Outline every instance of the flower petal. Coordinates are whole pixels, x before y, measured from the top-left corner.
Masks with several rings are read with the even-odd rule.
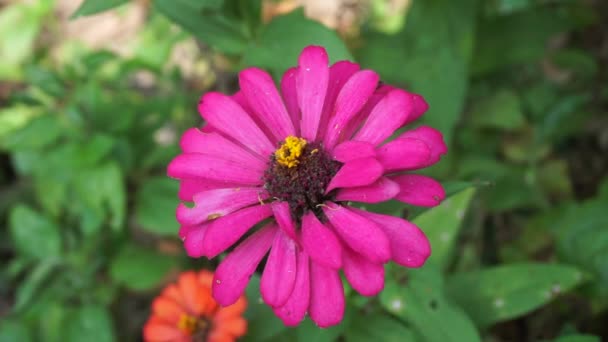
[[[202,117],[217,130],[239,142],[252,151],[263,157],[270,155],[275,149],[273,144],[269,141],[267,137],[245,110],[229,97],[220,93],[211,92],[204,95],[199,105],[199,111]]]
[[[183,201],[193,201],[193,197],[198,193],[203,191],[222,188],[234,188],[244,186],[243,184],[233,183],[226,182],[206,179],[181,179],[179,184],[179,188],[178,195],[179,199]]]
[[[331,152],[334,159],[339,161],[343,163],[356,159],[370,157],[376,157],[376,152],[374,146],[366,142],[356,141],[346,141],[334,147],[334,148]]]
[[[296,241],[297,241],[295,224],[291,215],[291,212],[288,203],[283,201],[276,201],[271,204],[274,216],[279,226],[284,233],[291,238]]]
[[[273,81],[269,74],[262,70],[257,68],[249,68],[239,72],[239,84],[241,89],[252,109],[257,115],[268,127],[273,134],[276,142],[284,140],[287,136],[295,134],[294,125],[277,90]]]
[[[180,229],[180,236],[183,236],[184,247],[189,257],[198,258],[206,254],[203,243],[209,224],[200,224],[202,225],[190,226],[185,226]],[[184,229],[186,227],[189,229]]]
[[[298,250],[297,257],[297,262],[296,281],[292,292],[288,300],[283,306],[273,308],[273,310],[277,316],[281,319],[286,326],[296,326],[301,322],[305,315],[309,305],[310,295],[310,290],[309,257],[303,252]]]
[[[402,126],[413,109],[413,104],[412,97],[405,91],[398,89],[393,89],[383,98],[379,102],[373,109],[366,121],[361,128],[355,135],[354,140],[365,141],[375,145],[379,144],[392,135],[395,130]]]
[[[297,93],[299,106],[301,110],[301,133],[302,137],[309,141],[316,141],[324,102],[327,90],[329,77],[329,60],[326,52],[324,48],[319,46],[308,46],[302,52],[299,57],[299,67],[296,79]]]
[[[391,90],[395,89],[394,87],[386,84],[382,84],[375,90],[374,94],[370,97],[365,105],[361,110],[356,116],[356,117],[349,122],[342,135],[344,139],[341,141],[350,139],[354,134],[362,125],[369,116],[372,111],[376,106]]]
[[[260,289],[262,297],[267,304],[273,307],[281,306],[285,304],[292,292],[295,284],[297,267],[296,254],[296,246],[293,240],[286,235],[280,230],[276,235],[267,261],[261,278]]]
[[[193,225],[224,216],[237,210],[260,202],[268,197],[268,193],[263,188],[249,187],[243,188],[230,188],[209,190],[198,193],[193,198],[195,206],[190,208],[183,204],[180,204],[177,209],[176,216],[177,220],[183,225]]]
[[[373,262],[380,263],[386,262],[391,258],[389,246],[390,245],[387,237],[381,228],[374,222],[344,207],[335,204],[327,201],[327,205],[323,207],[323,211],[339,236],[350,248],[361,254]]]
[[[429,106],[425,99],[420,95],[412,93],[410,93],[413,103],[413,108],[412,112],[408,117],[404,123],[404,125],[406,125],[416,120],[426,112],[429,108]]]
[[[298,99],[296,86],[296,82],[297,68],[294,67],[287,70],[284,74],[281,80],[281,91],[283,100],[286,108],[290,116],[293,123],[296,135],[299,135],[300,125],[300,111],[298,103]]]
[[[320,139],[324,137],[326,133],[329,120],[335,113],[334,108],[337,97],[344,85],[360,68],[358,64],[344,60],[334,63],[329,70],[329,81],[322,114],[318,137]]]
[[[262,220],[271,216],[272,211],[269,205],[261,205],[259,206],[245,208],[226,216],[217,219],[211,222],[207,230],[203,243],[203,248],[207,257],[212,258],[216,256],[228,248],[236,242],[254,225]]]
[[[400,265],[413,268],[422,266],[431,254],[431,246],[428,239],[422,230],[415,225],[401,218],[363,211],[364,210],[353,209],[359,214],[377,223],[383,230],[388,237],[390,242],[390,248],[393,261]]]
[[[398,184],[385,177],[382,177],[375,182],[369,185],[365,186],[339,189],[335,200],[342,201],[352,201],[368,203],[377,203],[386,201],[392,198],[399,193],[400,189]]]
[[[346,162],[334,176],[327,187],[326,193],[328,193],[335,188],[348,187],[354,187],[363,186],[371,184],[381,177],[384,171],[381,164],[374,158],[368,158],[362,158]]]
[[[341,245],[339,241],[332,231],[321,223],[317,218],[314,213],[309,212],[302,218],[302,224],[301,243],[304,250],[310,257],[313,261],[330,268],[338,269],[342,266]]]
[[[420,126],[418,128],[404,132],[399,138],[406,138],[417,139],[423,141],[427,145],[430,150],[430,156],[427,165],[423,166],[425,167],[429,166],[439,161],[442,155],[445,155],[447,152],[447,146],[444,141],[442,133],[436,129],[428,126]]]
[[[398,138],[378,148],[377,154],[377,158],[382,164],[386,172],[401,170],[407,170],[411,169],[422,168],[428,165],[431,158],[431,151],[427,144],[421,140],[410,138]]]
[[[206,179],[218,182],[256,185],[260,184],[263,175],[263,171],[252,169],[245,165],[219,157],[195,153],[186,153],[176,156],[170,163],[167,170],[168,177],[179,179]]]
[[[184,133],[180,141],[180,147],[184,153],[200,153],[224,158],[225,159],[242,163],[247,165],[255,169],[265,170],[266,166],[266,160],[250,152],[226,138],[217,133],[204,133],[196,128],[191,128]]]
[[[344,258],[344,274],[348,281],[357,292],[364,296],[373,296],[379,293],[384,287],[384,267],[382,263],[374,263],[357,253],[345,247]]]
[[[343,285],[337,270],[332,269],[312,262],[310,267],[312,288],[311,289],[309,313],[312,320],[321,328],[327,327],[338,324],[342,319],[344,314],[345,302]]]
[[[432,207],[440,204],[445,197],[445,192],[441,184],[435,180],[427,176],[412,174],[406,174],[404,175],[392,176],[391,179],[399,184],[400,188],[400,192],[394,198],[398,200],[413,205],[417,206]]]
[[[236,302],[243,293],[250,278],[261,260],[268,251],[278,230],[275,224],[271,224],[258,231],[249,237],[235,248],[220,264],[216,270],[212,287],[213,298],[222,306],[227,306]]]
[[[334,116],[331,117],[327,126],[327,132],[324,138],[324,147],[331,150],[343,135],[345,127],[356,115],[363,107],[375,90],[380,77],[375,72],[368,70],[363,70],[356,73],[346,82],[338,95],[334,108]]]

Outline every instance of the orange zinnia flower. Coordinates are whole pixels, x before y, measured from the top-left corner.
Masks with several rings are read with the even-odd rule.
[[[213,277],[213,273],[203,270],[197,273],[191,271],[182,273],[179,277],[177,283],[168,285],[154,301],[152,305],[152,313],[143,330],[144,340],[148,342],[199,341],[227,342],[232,341],[246,333],[247,323],[242,316],[247,304],[245,297],[241,296],[235,304],[225,307],[220,307],[211,296],[211,289]]]

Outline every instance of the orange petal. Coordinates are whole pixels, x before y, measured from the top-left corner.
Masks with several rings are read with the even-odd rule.
[[[181,306],[184,307],[185,305],[185,301],[177,285],[173,284],[170,284],[163,290],[161,295],[165,297],[173,300]]]
[[[241,336],[245,334],[247,330],[247,322],[244,318],[238,317],[234,317],[236,318],[226,319],[221,321],[214,324],[214,330],[218,330],[224,333],[228,334],[232,336],[237,337]]]
[[[211,288],[213,279],[213,273],[207,270],[204,270],[204,269],[199,272],[199,280],[201,284],[207,287]]]
[[[167,342],[182,341],[186,341],[189,337],[185,335],[174,325],[170,325],[159,319],[153,316],[145,325],[143,329],[143,333],[144,341],[149,342]]]
[[[178,305],[175,301],[164,297],[157,297],[154,301],[152,305],[152,309],[154,314],[164,319],[169,322],[178,322],[179,318],[185,313],[184,309]]]
[[[178,284],[181,293],[184,299],[185,306],[191,315],[197,316],[201,314],[202,310],[204,307],[204,301],[201,300],[200,289],[199,283],[196,274],[191,271],[182,273],[179,279]]]
[[[209,334],[207,338],[207,342],[231,342],[236,341],[234,337],[222,331],[215,329],[209,333]]]
[[[237,317],[241,316],[245,311],[247,306],[247,301],[245,296],[241,296],[235,303],[229,306],[220,308],[214,318],[214,320],[222,320],[230,318]]]

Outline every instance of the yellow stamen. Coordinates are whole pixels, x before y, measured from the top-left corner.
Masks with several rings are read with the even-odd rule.
[[[197,318],[186,314],[182,314],[178,323],[178,328],[185,333],[190,335],[196,331],[198,321]]]
[[[290,168],[297,166],[299,163],[299,159],[307,143],[305,139],[292,136],[288,136],[285,141],[275,152],[275,157],[277,162],[281,165]]]

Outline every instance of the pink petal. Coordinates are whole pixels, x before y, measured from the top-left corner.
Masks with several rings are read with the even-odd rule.
[[[303,217],[302,224],[301,242],[304,250],[310,257],[313,261],[325,266],[336,269],[340,268],[342,264],[342,259],[341,252],[342,248],[339,241],[332,231],[322,224],[312,212],[309,212]]]
[[[295,284],[292,292],[288,300],[283,306],[273,308],[273,310],[277,316],[281,319],[286,326],[296,326],[301,322],[305,315],[309,305],[310,295],[310,289],[309,258],[303,251],[297,251],[297,267]]]
[[[209,190],[198,193],[193,198],[195,206],[190,208],[183,204],[179,204],[176,214],[177,221],[184,225],[192,225],[197,224],[224,216],[244,207],[259,203],[263,200],[268,198],[268,193],[261,188],[252,188],[230,188]]]
[[[368,158],[362,158],[353,160],[345,163],[331,180],[326,191],[328,193],[335,188],[348,187],[357,187],[371,184],[381,177],[384,171],[381,164],[374,158]]]
[[[364,296],[373,296],[379,293],[384,287],[384,267],[382,263],[374,263],[357,253],[345,247],[344,260],[344,274],[348,281],[357,292]]]
[[[385,177],[382,177],[375,182],[369,185],[365,186],[339,189],[335,200],[342,201],[352,201],[368,203],[377,203],[386,201],[394,197],[399,193],[400,189],[398,184]]]
[[[427,176],[412,174],[407,174],[389,177],[400,185],[400,193],[394,198],[405,203],[417,206],[432,207],[440,204],[445,197],[445,192],[441,184],[435,180]]]
[[[244,241],[231,253],[223,260],[216,270],[212,287],[212,293],[215,300],[222,306],[227,306],[235,303],[243,293],[250,278],[261,260],[268,251],[278,230],[277,225],[269,225],[253,234]]]
[[[300,121],[300,111],[298,103],[298,99],[296,85],[296,77],[298,69],[294,67],[287,70],[284,74],[281,80],[281,91],[286,108],[293,122],[294,128],[296,135],[299,135]]]
[[[220,93],[211,92],[204,95],[199,105],[199,111],[202,117],[215,128],[226,135],[241,143],[252,151],[263,157],[269,156],[274,151],[275,147],[246,111],[233,100],[229,97]]]
[[[249,68],[240,72],[239,77],[239,83],[240,87],[252,109],[262,121],[267,125],[274,136],[276,142],[284,140],[287,136],[295,134],[294,125],[280,96],[270,75],[261,69],[255,68]]]
[[[389,92],[395,88],[387,84],[383,84],[376,89],[373,95],[369,98],[367,102],[360,112],[358,113],[354,119],[350,121],[344,131],[342,142],[344,140],[350,139],[358,129],[362,126],[363,122],[367,119],[369,115],[375,107]]]
[[[354,74],[344,85],[337,97],[334,109],[334,115],[330,119],[327,128],[327,132],[324,138],[324,146],[331,150],[343,135],[345,127],[356,115],[363,107],[375,90],[380,77],[375,72],[368,70],[363,70]]]
[[[292,239],[297,241],[295,224],[293,220],[289,206],[287,202],[281,201],[276,201],[271,204],[274,216],[279,226],[284,233]]]
[[[408,267],[421,267],[431,254],[431,247],[429,242],[423,231],[413,224],[401,218],[368,212],[361,210],[353,209],[359,214],[377,223],[382,228],[389,239],[392,259],[397,264]]]
[[[292,293],[295,284],[297,267],[296,254],[296,246],[293,240],[287,236],[280,230],[276,235],[267,261],[264,270],[261,280],[260,288],[262,297],[267,304],[271,306],[276,307],[284,305]]]
[[[224,159],[225,158],[195,153],[186,153],[176,156],[170,163],[167,170],[168,177],[180,179],[206,179],[218,182],[257,185],[261,184],[261,180],[263,175],[263,171],[253,169],[240,163]]]
[[[323,207],[323,211],[328,218],[334,229],[343,241],[352,249],[363,255],[371,261],[377,263],[387,262],[391,256],[389,247],[390,245],[386,235],[380,227],[374,222],[367,219],[344,207],[328,202],[327,206]]]
[[[398,138],[378,148],[377,154],[377,158],[383,166],[387,173],[392,171],[422,168],[428,165],[431,158],[431,151],[427,144],[421,140],[409,138]]]
[[[302,137],[309,141],[316,141],[324,102],[327,90],[329,77],[329,60],[326,52],[324,48],[319,46],[308,46],[301,53],[299,59],[299,67],[296,79],[296,83],[299,106],[301,110],[301,133]]]
[[[311,287],[309,314],[312,320],[321,328],[327,327],[338,324],[343,318],[345,306],[345,302],[343,285],[337,270],[325,267],[314,262],[312,262],[310,267]]]
[[[208,190],[223,188],[233,188],[237,187],[244,186],[243,184],[233,183],[204,179],[181,179],[180,181],[178,195],[179,199],[183,201],[193,201],[193,196],[200,192]]]
[[[408,117],[404,123],[404,125],[406,125],[416,120],[426,112],[429,108],[429,106],[425,99],[420,95],[416,94],[410,93],[411,96],[413,101],[413,108],[412,113]]]
[[[257,170],[266,170],[267,161],[256,155],[251,153],[243,148],[217,133],[204,133],[196,128],[191,128],[184,133],[180,141],[180,146],[185,153],[198,153],[220,157],[229,160],[245,164]]]
[[[429,166],[439,161],[442,155],[445,155],[447,152],[447,146],[444,141],[443,136],[441,132],[431,127],[427,126],[420,126],[418,128],[404,132],[399,138],[406,138],[417,139],[423,141],[427,145],[430,150],[430,157],[426,166]]]
[[[211,222],[203,242],[203,246],[207,257],[212,258],[224,251],[240,239],[252,226],[266,218],[270,217],[272,213],[270,206],[266,205],[251,207],[246,208],[217,219]]]
[[[194,226],[186,227],[182,227],[180,230],[180,236],[183,236],[184,247],[186,251],[189,256],[194,258],[198,258],[205,255],[205,250],[203,244],[204,238],[206,234],[209,224],[202,224]]]
[[[318,138],[323,138],[326,133],[329,120],[331,116],[335,113],[334,108],[336,100],[340,91],[349,78],[360,69],[358,64],[347,61],[338,61],[331,66],[329,72],[329,82],[322,114]]]
[[[375,157],[376,153],[374,146],[366,142],[354,141],[347,141],[338,145],[333,149],[332,154],[333,159],[337,160],[343,163],[356,159],[370,157]]]
[[[374,107],[366,121],[361,128],[355,135],[354,140],[369,142],[374,145],[378,145],[393,134],[393,132],[403,125],[413,109],[413,102],[411,96],[405,91],[398,89],[393,89]]]
[[[231,99],[235,101],[252,119],[254,122],[260,129],[269,140],[270,142],[275,141],[274,135],[268,127],[255,111],[254,112],[249,103],[243,92],[239,90],[235,94],[231,96]],[[247,148],[238,141],[234,141],[241,145],[245,148]]]

